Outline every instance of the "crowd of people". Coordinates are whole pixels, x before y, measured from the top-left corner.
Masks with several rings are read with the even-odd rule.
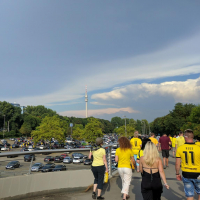
[[[141,139],[137,131],[134,133],[134,137],[130,140],[125,137],[121,137],[118,139],[119,147],[116,151],[115,160],[118,164],[118,171],[122,181],[122,189],[121,191],[123,200],[130,198],[129,193],[129,189],[132,177],[132,169],[131,162],[135,167],[135,171],[141,174],[142,179],[141,184],[141,192],[144,200],[160,200],[163,189],[163,184],[168,190],[170,187],[167,182],[164,170],[169,166],[169,152],[171,149],[173,158],[176,157],[175,167],[174,171],[176,175],[176,179],[179,181],[183,181],[185,195],[188,200],[194,200],[195,191],[198,196],[198,200],[200,200],[200,141],[194,142],[194,135],[192,129],[187,129],[184,133],[180,131],[178,136],[174,135],[173,137],[164,134],[160,137],[156,137],[152,132],[150,137]],[[103,188],[103,179],[105,171],[108,171],[105,151],[102,147],[103,141],[101,138],[97,138],[97,144],[99,147],[95,151],[91,151],[89,157],[93,158],[92,171],[95,177],[92,198],[95,199],[105,199],[100,195]],[[162,152],[162,160],[160,157],[159,152]],[[180,168],[182,172],[182,176],[180,173]]]

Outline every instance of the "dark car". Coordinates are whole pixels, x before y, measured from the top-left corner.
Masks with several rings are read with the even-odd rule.
[[[91,159],[87,159],[84,161],[84,165],[91,165],[92,164],[92,160]]]
[[[9,163],[8,164],[5,168],[8,169],[14,169],[19,167],[20,166],[20,162],[18,161],[12,161]]]
[[[18,155],[8,155],[7,158],[11,158],[18,157]]]
[[[0,151],[3,146],[4,148],[4,145],[2,144],[0,144]]]
[[[55,171],[65,171],[66,170],[66,166],[64,165],[56,165],[54,169],[52,170]]]
[[[46,156],[46,158],[44,158],[44,162],[49,162],[54,161],[54,157],[50,156]]]
[[[33,154],[27,154],[29,155],[25,155],[24,158],[24,162],[30,162],[32,159],[33,156],[33,162],[35,159],[35,155]]]
[[[19,144],[14,144],[13,143],[12,148],[19,148]]]
[[[81,153],[73,153],[72,156],[74,158],[83,158],[85,159],[89,156],[84,155]]]
[[[45,165],[41,170],[41,172],[48,172],[52,171],[55,167],[55,164],[53,163],[49,163]]]
[[[64,158],[61,156],[57,156],[54,158],[54,162],[62,162]]]
[[[25,151],[29,151],[28,148],[24,147],[20,150],[21,152]]]

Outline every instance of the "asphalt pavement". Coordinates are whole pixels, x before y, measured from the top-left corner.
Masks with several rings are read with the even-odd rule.
[[[164,186],[163,189],[162,200],[182,200],[186,199],[184,192],[184,189],[182,181],[178,181],[176,180],[175,171],[175,158],[172,158],[171,153],[170,151],[169,166],[168,168],[164,170],[166,175],[167,181],[171,189],[167,190]],[[85,192],[63,193],[59,193],[51,195],[44,195],[39,197],[31,198],[34,200],[57,200],[55,199],[64,200],[85,200],[92,199],[91,194],[92,196],[92,189],[86,192]],[[104,185],[104,188],[102,194],[107,200],[122,200],[121,195],[121,180],[118,174],[117,174],[111,179],[110,179],[108,183]],[[130,187],[130,199],[137,200],[141,200],[143,199],[141,193],[141,177],[140,173],[134,172]],[[195,196],[196,198],[197,200],[197,196]]]

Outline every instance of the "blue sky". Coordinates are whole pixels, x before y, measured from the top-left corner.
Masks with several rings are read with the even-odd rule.
[[[157,117],[165,115],[171,110],[177,102],[198,104],[200,96],[200,23],[199,1],[177,0],[160,1],[156,0],[148,1],[125,1],[113,0],[107,1],[79,0],[75,1],[65,0],[54,1],[50,0],[39,1],[23,0],[14,1],[0,0],[0,24],[1,28],[0,35],[0,55],[1,77],[0,81],[1,95],[1,101],[16,102],[22,105],[45,105],[63,115],[81,117],[85,116],[85,106],[84,99],[85,85],[87,85],[89,98],[88,107],[89,116],[108,119],[114,116],[125,116],[136,119],[146,119],[150,121]]]

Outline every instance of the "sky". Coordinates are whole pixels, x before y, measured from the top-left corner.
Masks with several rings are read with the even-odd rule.
[[[157,0],[147,1],[129,0],[125,1],[117,0],[102,1],[86,0],[61,0],[57,1],[51,0],[18,0],[14,1],[8,0],[0,0],[0,72],[1,76],[0,81],[0,101],[17,102],[22,106],[33,105],[43,105],[56,111],[63,116],[85,117],[85,88],[87,84],[88,98],[88,115],[109,120],[115,116],[137,119],[146,119],[150,122],[169,113],[177,102],[199,104],[200,94],[200,1],[174,0],[163,1]]]

